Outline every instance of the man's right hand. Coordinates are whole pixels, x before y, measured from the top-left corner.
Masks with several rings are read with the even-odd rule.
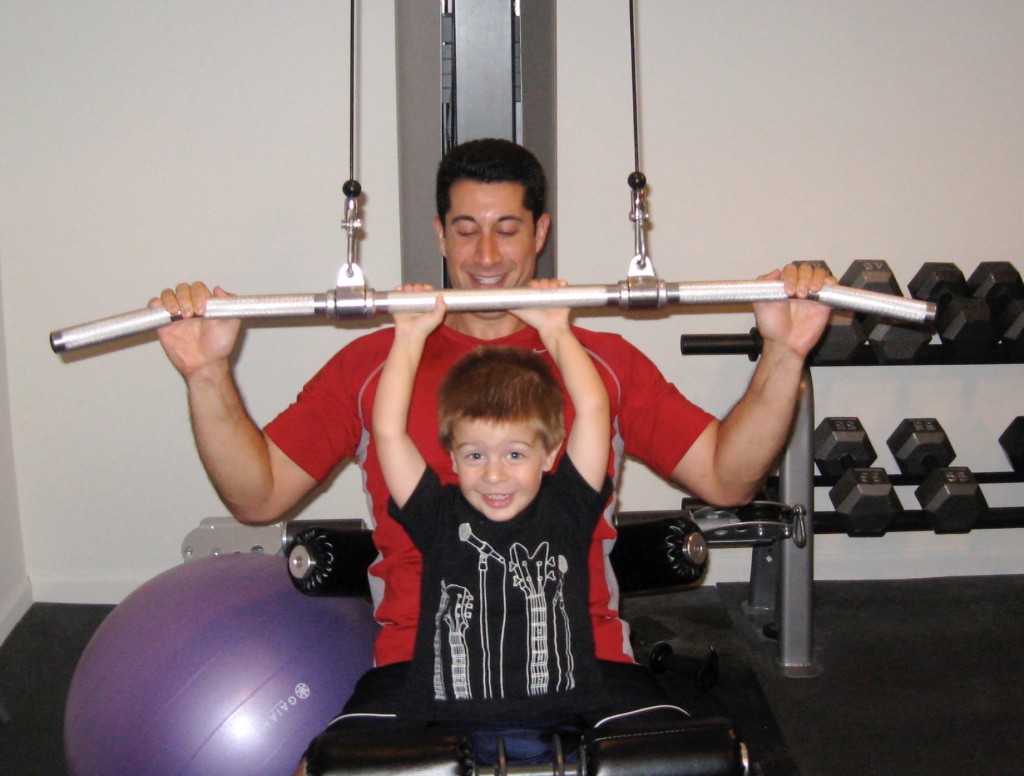
[[[207,300],[212,296],[220,298],[230,295],[218,286],[211,292],[203,282],[190,283],[180,283],[173,289],[165,289],[158,298],[153,298],[149,304],[150,308],[162,306],[173,316],[180,315],[181,319],[157,330],[158,338],[172,364],[186,379],[212,366],[220,368],[226,366],[237,342],[241,322],[237,319],[203,319]]]

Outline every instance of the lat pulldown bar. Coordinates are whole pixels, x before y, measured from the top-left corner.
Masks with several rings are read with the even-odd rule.
[[[427,292],[377,291],[365,286],[340,286],[323,294],[294,294],[209,298],[204,316],[208,318],[281,318],[314,317],[357,319],[402,312],[420,312],[432,309],[436,295],[440,293],[451,312],[491,311],[535,307],[657,309],[673,306],[745,304],[766,301],[782,301],[788,298],[781,281],[730,281],[666,282],[650,277],[633,277],[612,285],[573,285],[549,289],[515,288],[503,289],[448,289]],[[147,308],[51,332],[50,346],[57,354],[153,330],[171,323],[174,319],[164,308]],[[830,307],[915,323],[924,323],[935,319],[935,304],[831,284],[811,296]]]

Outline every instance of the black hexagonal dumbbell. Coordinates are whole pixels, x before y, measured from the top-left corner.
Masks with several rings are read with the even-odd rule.
[[[852,417],[827,417],[816,428],[813,435],[814,456],[816,464],[824,476],[840,478],[828,493],[836,511],[843,517],[847,533],[851,536],[879,536],[885,533],[894,516],[903,509],[887,473],[883,469],[870,466],[876,458],[876,453],[859,419]]]
[[[1002,261],[980,262],[967,281],[968,290],[973,297],[982,299],[989,308],[991,319],[1005,348],[1014,355],[1019,357],[1024,356],[1024,283],[1019,272],[1010,262]]]
[[[1001,333],[1001,340],[1008,352],[1017,358],[1024,358],[1024,299],[1017,299],[1011,301],[1006,307],[1000,320]]]
[[[848,362],[855,352],[866,340],[866,334],[859,316],[850,311],[835,309],[831,311],[827,327],[810,355],[811,362],[824,365]],[[826,262],[817,261],[812,263],[830,270]]]
[[[908,285],[911,295],[918,299],[934,302],[938,307],[936,326],[942,343],[957,357],[969,360],[981,360],[991,355],[994,346],[999,339],[999,331],[986,301],[972,294],[966,279],[958,266],[950,262],[925,262]]]
[[[886,442],[893,454],[902,473],[906,475],[925,477],[914,493],[922,508],[930,517],[933,529],[938,533],[963,532],[971,530],[979,516],[988,510],[987,502],[974,476],[967,467],[949,466],[955,456],[955,452],[943,428],[935,418],[904,419]]]
[[[1018,473],[1024,473],[1024,416],[1016,416],[1011,422],[999,438],[999,442],[1005,453],[1014,471]]]
[[[862,322],[865,338],[878,361],[883,364],[911,362],[932,337],[932,330],[925,325],[901,322],[881,317],[868,315],[863,317]],[[852,263],[840,280],[840,284],[898,296],[904,295],[887,262],[880,260],[857,260]]]

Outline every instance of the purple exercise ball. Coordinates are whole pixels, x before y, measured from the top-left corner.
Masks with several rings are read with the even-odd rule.
[[[82,654],[70,686],[65,712],[64,745],[70,776],[172,776],[285,776],[293,772],[308,744],[338,713],[362,673],[371,667],[376,626],[368,602],[355,598],[305,596],[290,581],[286,560],[279,556],[235,554],[192,561],[162,573],[133,592],[105,618]]]

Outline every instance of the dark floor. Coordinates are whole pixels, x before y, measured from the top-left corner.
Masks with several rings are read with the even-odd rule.
[[[815,648],[822,675],[809,680],[780,679],[766,646],[750,637],[755,669],[794,759],[805,776],[859,774],[942,774],[946,776],[1024,773],[1024,742],[1020,706],[1024,675],[1024,575],[874,582],[818,582],[815,586]],[[730,612],[736,613],[746,593],[745,585],[723,585],[718,589]]]
[[[62,723],[65,696],[79,656],[92,634],[112,607],[102,606],[37,603],[33,605],[0,648],[0,776],[60,776],[65,773],[63,762]]]
[[[679,654],[702,656],[712,644],[720,655],[720,682],[708,691],[697,690],[691,678],[665,674],[665,685],[696,713],[729,715],[752,752],[756,774],[818,776],[943,774],[947,776],[1024,773],[1024,747],[1018,703],[1024,680],[1024,576],[1002,576],[878,582],[818,582],[815,587],[815,647],[822,674],[810,679],[782,679],[774,662],[775,645],[746,623],[741,611],[747,585],[733,584],[678,593],[630,597],[623,608],[643,641],[667,640]],[[64,695],[78,656],[109,607],[35,604],[0,649],[0,776],[62,776],[61,721]]]

